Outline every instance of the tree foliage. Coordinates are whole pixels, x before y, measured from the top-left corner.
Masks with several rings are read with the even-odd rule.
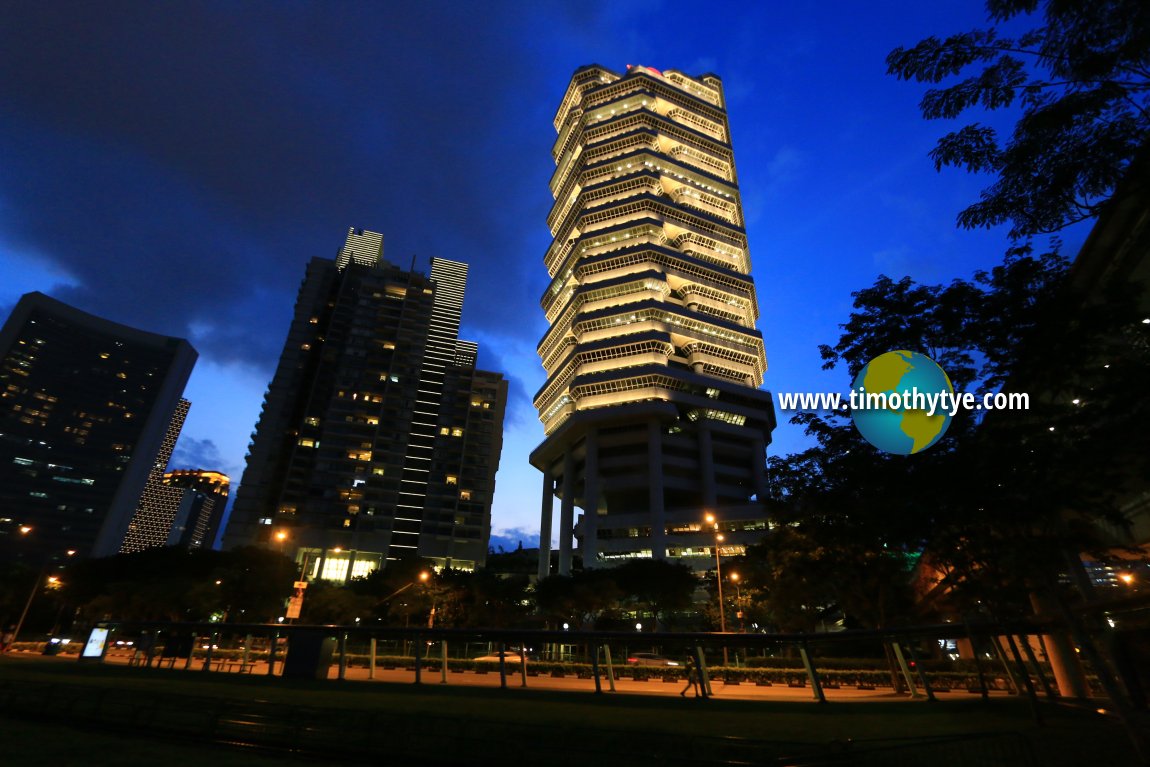
[[[595,569],[579,571],[570,576],[551,576],[536,584],[534,596],[538,610],[557,626],[567,622],[579,628],[601,628],[617,620],[624,613],[651,617],[657,625],[666,628],[671,624],[674,612],[692,607],[694,591],[701,585],[691,569],[683,565],[653,559],[634,559],[613,568]]]
[[[1064,566],[1066,552],[1088,550],[1106,528],[1120,529],[1124,521],[1119,509],[1131,490],[1129,480],[1150,473],[1150,452],[1138,447],[1150,431],[1150,405],[1138,393],[1150,376],[1150,326],[1143,323],[1131,285],[1088,296],[1077,292],[1065,260],[1054,254],[1034,256],[1026,248],[1014,250],[998,268],[943,286],[880,277],[872,287],[854,293],[854,308],[838,344],[821,348],[826,365],[854,374],[879,353],[901,348],[924,351],[952,374],[956,390],[1028,393],[1027,410],[958,412],[946,436],[928,451],[907,457],[883,454],[862,441],[846,412],[799,413],[793,418],[818,440],[816,447],[770,464],[772,506],[782,529],[755,551],[774,617],[783,626],[798,628],[810,622],[812,610],[833,602],[858,624],[881,625],[906,607],[906,573],[917,552],[928,551],[931,562],[975,599],[999,604],[1001,613],[1024,605],[1026,592]]]
[[[960,213],[957,222],[966,229],[1010,223],[1013,240],[1057,231],[1073,223],[1096,217],[1139,152],[1146,152],[1150,126],[1150,4],[1136,0],[986,0],[990,20],[999,25],[1012,21],[1032,21],[1033,27],[1019,36],[1005,37],[994,26],[941,38],[931,36],[908,48],[897,48],[887,56],[888,72],[902,79],[943,86],[928,89],[919,107],[927,119],[954,119],[972,111],[1016,108],[1020,115],[1008,138],[983,123],[971,122],[941,137],[931,155],[938,170],[947,165],[998,177],[975,202]]]
[[[215,615],[237,622],[264,622],[282,614],[283,600],[290,594],[296,571],[294,562],[278,553],[255,547],[245,547],[225,552],[211,551],[192,551],[171,547],[78,562],[68,569],[64,584],[64,595],[89,620],[207,620]]]

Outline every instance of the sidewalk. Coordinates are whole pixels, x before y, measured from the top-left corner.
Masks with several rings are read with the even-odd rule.
[[[767,686],[751,682],[733,683],[711,680],[711,692],[717,700],[771,700],[793,702],[818,702],[810,686],[794,687],[778,684]],[[518,664],[507,664],[506,687],[590,693],[595,691],[595,679],[574,676],[554,677],[548,674],[532,675],[529,663],[525,686]],[[905,693],[896,693],[889,686],[870,689],[843,686],[839,688],[823,688],[827,702],[843,701],[884,703],[928,700],[920,687],[916,699]],[[421,684],[496,688],[502,686],[497,666],[487,672],[449,670],[445,678],[437,668],[422,668]],[[686,686],[683,680],[668,682],[657,679],[638,681],[628,678],[615,678],[615,695],[676,696]],[[385,669],[379,666],[375,669],[373,680],[367,667],[352,665],[345,670],[344,680],[350,682],[380,682],[394,684],[415,684],[414,669]],[[934,690],[938,699],[981,701],[981,695],[964,690],[948,691]],[[210,674],[241,674],[241,664],[237,661],[213,661]],[[128,665],[131,655],[114,650],[104,659],[108,665]],[[268,676],[268,663],[262,660],[253,662],[245,673],[255,676]],[[612,693],[604,665],[600,670],[600,687],[604,694]],[[190,671],[203,672],[204,659],[197,656],[191,663]],[[334,680],[339,678],[338,664],[333,663],[326,678]],[[991,690],[990,696],[996,698],[1012,697],[1011,693]],[[186,659],[177,659],[172,668],[179,671],[185,669]],[[277,660],[275,674],[281,674],[282,664]],[[157,667],[158,658],[153,660],[153,667]]]

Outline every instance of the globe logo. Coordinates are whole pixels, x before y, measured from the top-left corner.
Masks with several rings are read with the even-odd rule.
[[[934,445],[946,432],[951,422],[950,412],[943,406],[936,406],[932,416],[930,402],[939,402],[939,395],[954,396],[953,387],[945,371],[930,358],[918,352],[899,350],[885,353],[871,360],[857,375],[852,386],[852,419],[861,436],[878,449],[892,454],[907,455],[918,453]]]

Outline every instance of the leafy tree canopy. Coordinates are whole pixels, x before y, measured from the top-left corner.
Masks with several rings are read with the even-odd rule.
[[[930,37],[909,48],[897,48],[887,56],[888,72],[902,79],[939,85],[927,91],[919,107],[926,119],[954,119],[973,110],[1019,109],[1020,116],[1008,138],[980,122],[972,122],[941,137],[931,155],[938,170],[947,165],[998,177],[975,202],[960,213],[957,221],[965,228],[989,227],[1009,223],[1012,240],[1055,231],[1098,214],[1137,155],[1146,151],[1150,125],[1150,3],[1138,0],[986,0],[990,21],[997,24],[1031,22],[1031,29],[1018,36],[1003,37],[996,26],[957,34],[946,38]]]
[[[857,621],[881,623],[902,600],[898,583],[910,556],[926,548],[935,562],[966,584],[994,584],[979,597],[1013,604],[1040,580],[1063,568],[1065,552],[1089,550],[1097,522],[1122,525],[1121,505],[1131,490],[1129,480],[1150,473],[1150,452],[1137,448],[1150,430],[1150,405],[1138,392],[1150,377],[1150,347],[1131,285],[1121,285],[1086,297],[1077,291],[1065,260],[1056,255],[1033,256],[1026,248],[1014,250],[998,268],[941,287],[882,277],[871,287],[855,293],[854,310],[837,345],[821,348],[827,367],[843,366],[852,375],[877,354],[901,348],[925,351],[953,375],[956,391],[992,391],[1002,388],[1030,395],[1028,410],[959,412],[943,440],[929,450],[909,457],[884,455],[862,441],[845,412],[798,413],[794,419],[819,441],[816,447],[770,464],[771,494],[777,521],[790,528],[765,550],[769,560],[764,570],[780,622],[800,622],[810,606],[833,600]],[[786,572],[787,545],[801,546],[810,560],[800,571]]]

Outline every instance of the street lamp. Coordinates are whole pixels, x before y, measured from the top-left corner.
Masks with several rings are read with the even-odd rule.
[[[717,519],[713,513],[706,513],[704,518],[706,523],[712,526],[714,534],[714,545],[716,564],[716,574],[720,615],[720,626],[721,632],[726,633],[725,612],[723,601],[721,567],[719,545],[722,541],[723,537],[719,530],[719,525]],[[729,665],[728,649],[724,643],[723,649],[724,665]]]
[[[729,576],[730,580],[734,583],[736,590],[736,599],[737,617],[739,618],[740,626],[740,631],[743,631],[743,614],[741,598],[740,577],[739,573],[733,571]]]
[[[415,585],[417,581],[412,581],[402,586],[398,589],[387,596],[379,600],[377,604],[383,604],[399,594]],[[422,571],[418,577],[418,582],[426,583],[430,577],[430,573],[426,571]]]
[[[42,583],[51,588],[59,588],[59,578],[54,575],[46,577],[53,557],[49,554],[37,575],[19,618],[13,630],[11,639],[4,649],[5,653],[13,646],[17,640],[31,606],[37,594],[40,590]],[[33,528],[25,526],[21,528],[22,534],[27,535]],[[67,556],[74,556],[75,550],[67,550]]]

